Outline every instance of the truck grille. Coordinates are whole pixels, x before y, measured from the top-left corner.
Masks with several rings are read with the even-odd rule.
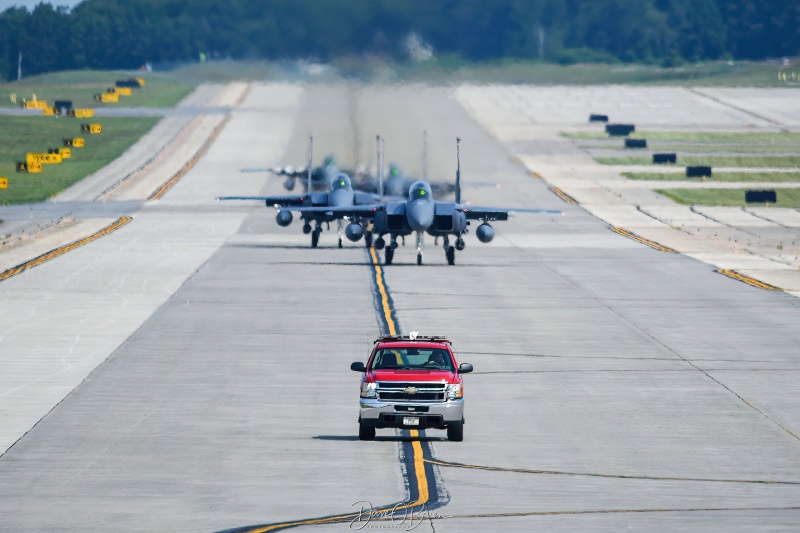
[[[425,402],[441,402],[445,401],[445,390],[446,384],[442,383],[421,382],[417,383],[411,382],[377,382],[377,387],[378,399],[384,401]]]

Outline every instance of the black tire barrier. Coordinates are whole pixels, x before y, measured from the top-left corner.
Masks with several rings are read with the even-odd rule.
[[[16,172],[21,173],[27,172],[27,163],[25,162],[16,162]]]
[[[597,114],[590,114],[589,121],[590,122],[601,122],[606,123],[610,120],[609,119],[607,115]]]
[[[777,204],[777,195],[775,190],[747,190],[745,193],[745,203],[761,203],[765,204],[768,203]]]
[[[140,88],[141,86],[140,82],[134,78],[124,80],[117,80],[114,86],[119,87]]]
[[[64,147],[72,147],[73,145],[73,140],[70,138],[62,138],[62,143]]]
[[[49,148],[48,151],[49,154],[60,154],[60,148]]]
[[[712,167],[708,166],[686,166],[686,178],[695,177],[712,177]]]
[[[676,164],[677,160],[677,155],[674,153],[655,153],[652,157],[653,164]]]
[[[627,148],[647,148],[647,141],[644,139],[632,139],[626,138],[623,145]]]
[[[84,133],[90,133],[90,124],[86,123],[82,123],[84,124],[81,124],[81,132]]]
[[[96,93],[95,95],[94,93],[94,100],[97,101],[101,101],[102,99],[102,95],[100,93]]]
[[[635,131],[635,126],[631,124],[607,124],[605,127],[605,131],[611,136],[619,136],[624,137]]]

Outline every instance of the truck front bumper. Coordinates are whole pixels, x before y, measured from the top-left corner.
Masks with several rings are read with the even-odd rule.
[[[432,428],[445,429],[449,424],[464,422],[464,399],[450,400],[445,402],[423,403],[386,402],[375,399],[360,398],[360,408],[359,423],[367,427],[419,429]],[[417,424],[408,424],[416,418]]]

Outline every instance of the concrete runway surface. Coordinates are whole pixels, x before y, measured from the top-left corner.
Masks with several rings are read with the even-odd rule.
[[[111,235],[0,283],[2,357],[24,362],[0,391],[0,429],[12,446],[0,457],[0,531],[268,531],[273,524],[305,524],[308,531],[386,528],[421,531],[646,530],[752,531],[795,530],[800,512],[800,300],[786,293],[760,290],[715,273],[709,265],[680,254],[660,252],[609,231],[607,224],[561,199],[510,159],[510,149],[476,122],[448,88],[254,85],[208,153],[159,201],[138,205],[131,222]],[[333,152],[343,166],[374,163],[374,135],[385,136],[387,160],[400,163],[409,174],[422,175],[422,130],[428,130],[430,179],[454,179],[456,135],[461,137],[464,198],[474,204],[563,209],[566,216],[519,215],[495,224],[496,241],[484,246],[471,234],[454,267],[447,267],[443,250],[427,238],[424,265],[417,268],[411,238],[389,267],[376,266],[361,242],[337,249],[335,231],[323,232],[320,249],[311,250],[298,225],[279,229],[272,210],[254,204],[220,205],[214,196],[282,192],[281,179],[239,169],[304,163],[308,133],[315,135],[316,161]],[[389,313],[404,331],[449,335],[462,362],[471,362],[477,371],[467,377],[465,442],[451,443],[436,429],[417,436],[381,429],[375,442],[357,441],[358,376],[348,365],[364,358]],[[374,507],[416,505],[416,521],[350,522],[366,501]],[[378,301],[388,294],[390,310]]]

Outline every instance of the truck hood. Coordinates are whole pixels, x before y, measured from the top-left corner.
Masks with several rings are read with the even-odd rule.
[[[371,371],[371,377],[376,381],[403,381],[436,382],[457,383],[460,381],[455,373],[443,370],[392,370],[383,369]]]

